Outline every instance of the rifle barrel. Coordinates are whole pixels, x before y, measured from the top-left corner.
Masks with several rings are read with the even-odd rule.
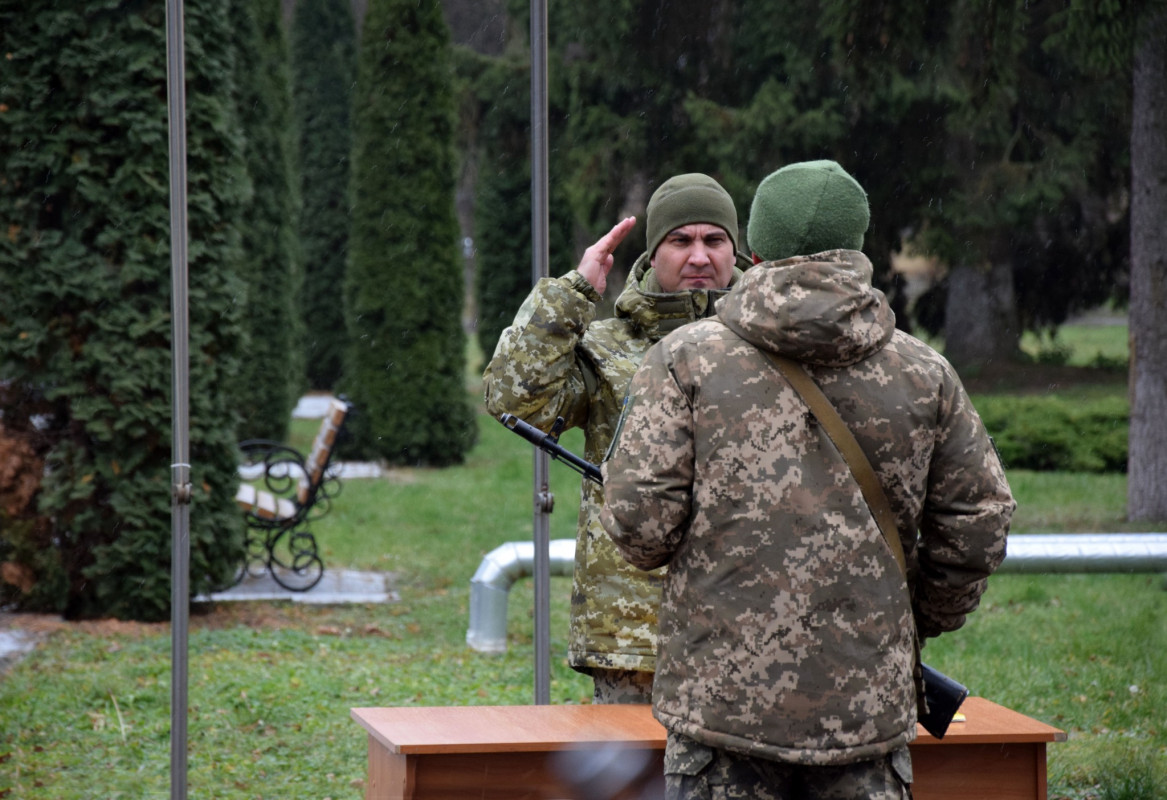
[[[602,486],[601,468],[561,446],[554,435],[548,434],[510,414],[502,414],[498,420],[506,427],[549,454],[552,458],[563,462],[583,476]]]

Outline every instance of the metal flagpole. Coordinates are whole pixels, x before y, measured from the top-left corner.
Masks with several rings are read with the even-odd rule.
[[[531,0],[530,11],[531,68],[531,156],[532,250],[532,283],[549,274],[548,151],[547,34],[547,0]],[[537,705],[550,704],[550,519],[554,499],[549,486],[549,455],[538,447],[534,449],[534,553],[533,568],[535,611],[534,648],[534,698]]]
[[[187,796],[187,724],[189,593],[189,540],[191,487],[189,455],[189,374],[188,250],[184,54],[182,0],[166,0],[169,140],[172,313],[172,513],[171,738],[171,800],[184,800]]]

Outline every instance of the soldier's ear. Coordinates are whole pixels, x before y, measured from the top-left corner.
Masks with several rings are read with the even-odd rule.
[[[751,252],[752,261],[755,266],[763,262],[763,259],[755,253]]]

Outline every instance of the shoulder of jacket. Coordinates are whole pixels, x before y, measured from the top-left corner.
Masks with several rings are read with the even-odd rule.
[[[696,343],[727,338],[734,339],[741,339],[726,324],[716,317],[710,317],[686,324],[671,332],[663,338],[661,342],[667,342],[671,345],[679,345],[685,343]]]
[[[911,335],[896,329],[882,351],[933,369],[938,370],[948,375],[955,375],[955,370],[944,356],[931,346]]]

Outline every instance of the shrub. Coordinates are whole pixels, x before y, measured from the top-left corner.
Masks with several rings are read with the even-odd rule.
[[[1129,409],[1125,398],[1112,397],[1082,401],[1073,401],[1054,396],[978,396],[974,402],[1008,469],[1091,472],[1126,472]]]

